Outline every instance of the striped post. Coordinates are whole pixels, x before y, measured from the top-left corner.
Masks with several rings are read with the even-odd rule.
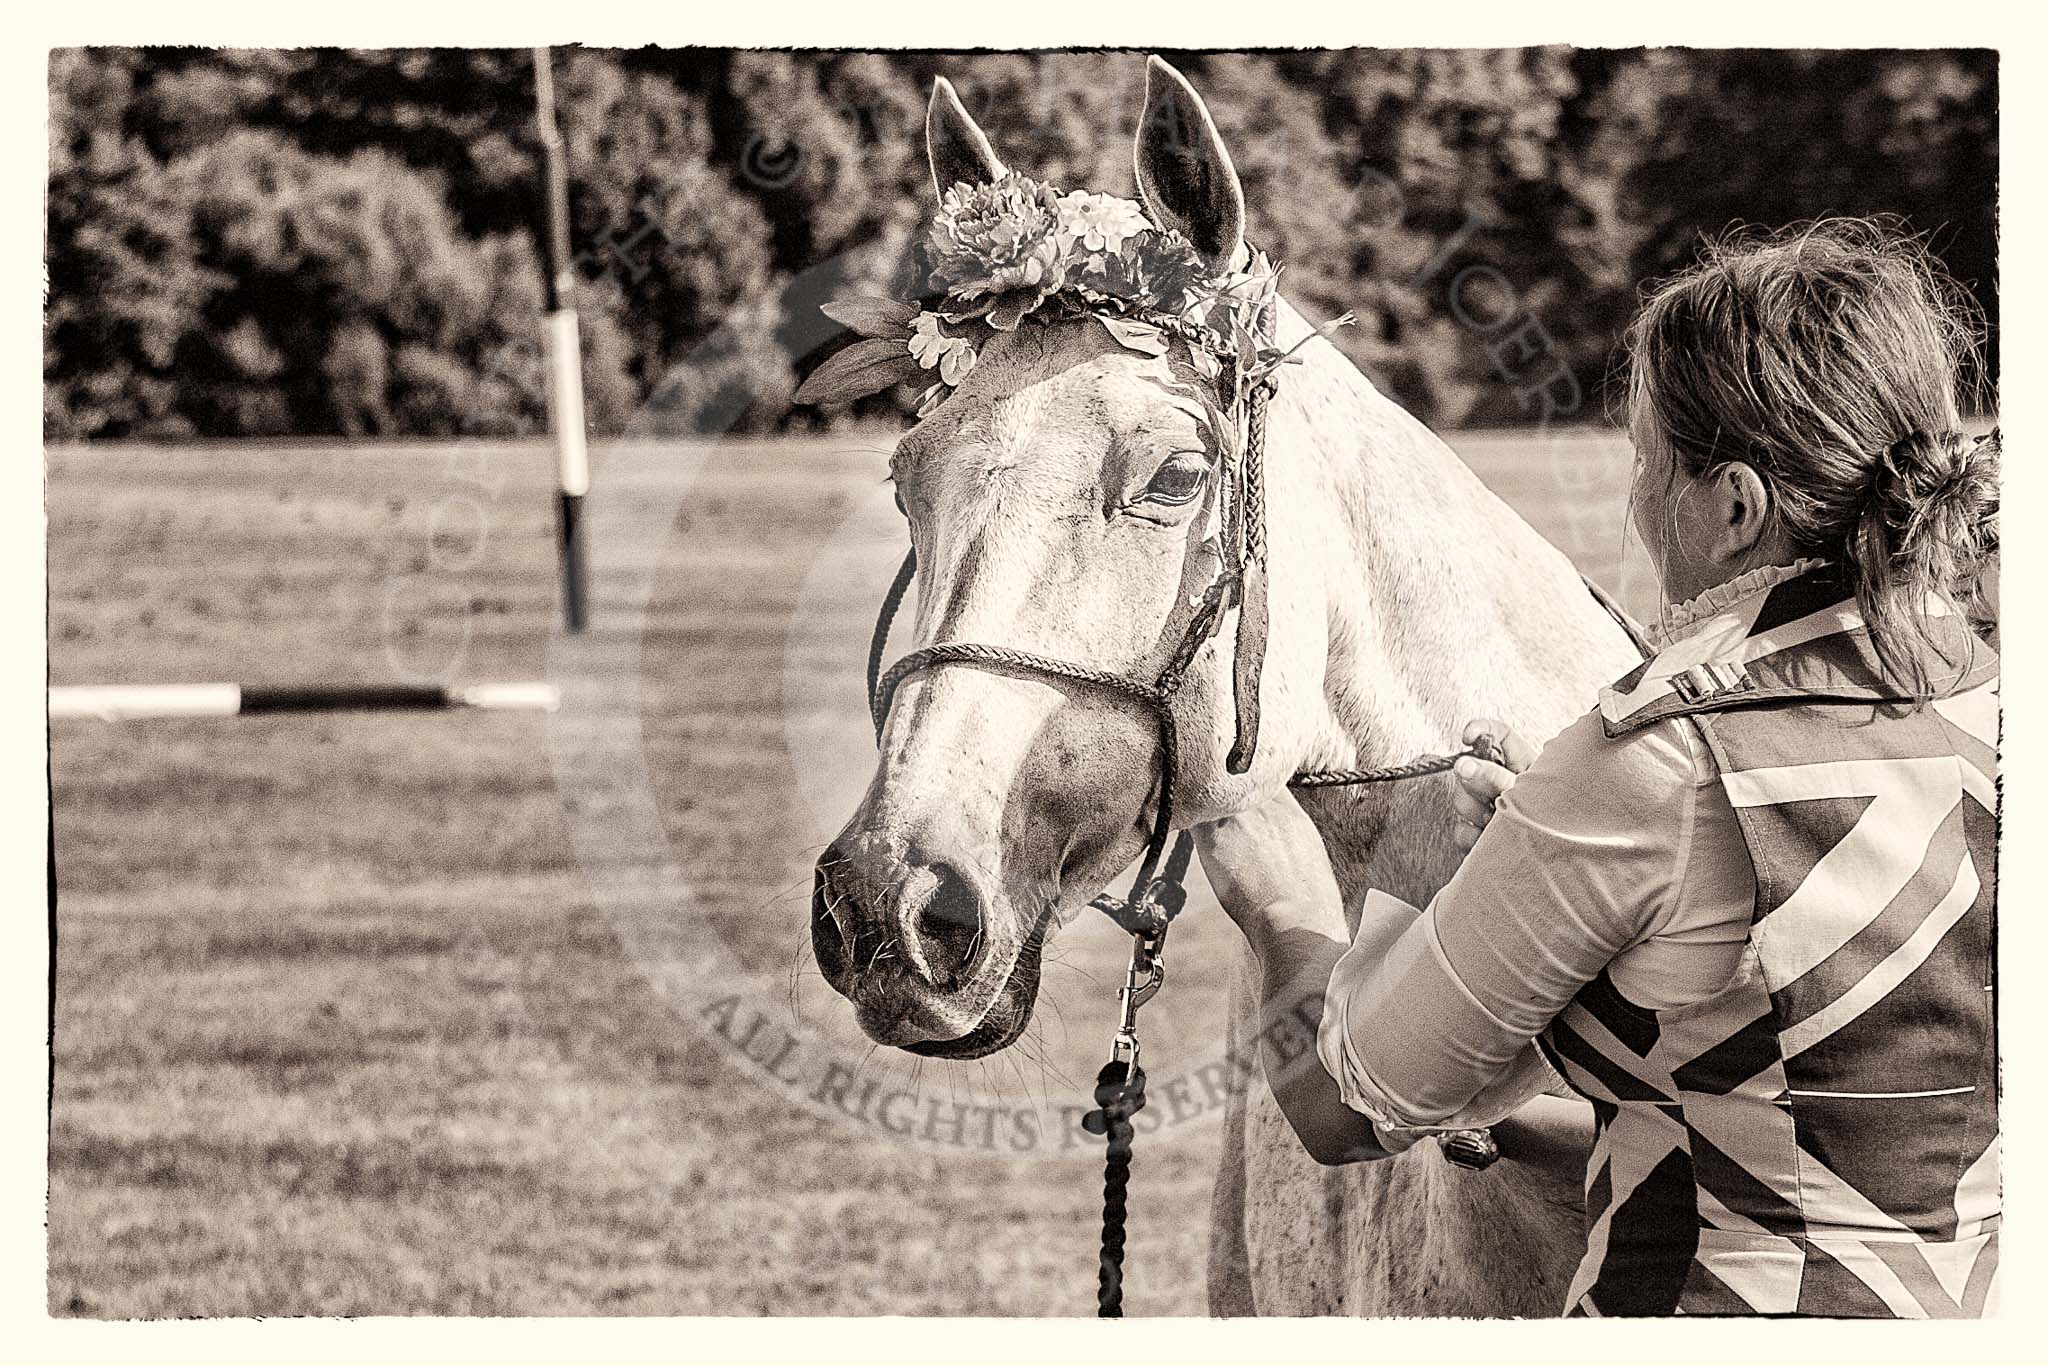
[[[581,503],[589,487],[578,320],[573,304],[574,281],[570,254],[566,160],[555,111],[551,48],[533,48],[536,97],[536,119],[542,151],[542,195],[545,217],[541,232],[545,269],[550,422],[558,462],[558,547],[562,568],[566,629],[581,632],[588,621],[587,567]]]
[[[560,704],[557,686],[539,681],[458,685],[423,685],[275,687],[226,684],[116,685],[59,686],[48,689],[49,716],[53,720],[125,721],[130,720],[214,718],[264,714],[376,711],[490,710],[554,712]]]

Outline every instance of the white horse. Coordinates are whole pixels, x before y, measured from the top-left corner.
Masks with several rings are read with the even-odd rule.
[[[1232,622],[1200,652],[1174,705],[1183,749],[1174,794],[1177,825],[1208,821],[1270,800],[1297,770],[1390,764],[1451,747],[1468,718],[1496,715],[1533,739],[1556,733],[1637,656],[1565,558],[1488,491],[1438,438],[1374,388],[1332,345],[1316,338],[1281,373],[1267,434],[1270,636],[1262,674],[1263,732],[1249,773],[1230,774]],[[877,773],[859,808],[820,861],[812,930],[821,968],[875,1040],[939,1057],[976,1057],[1015,1041],[1036,999],[1039,948],[1059,910],[1089,899],[1139,852],[1149,828],[1160,741],[1145,709],[1100,687],[994,668],[940,667],[906,678],[887,719]],[[1190,376],[1183,355],[1140,355],[1087,321],[1027,322],[993,339],[959,389],[900,442],[891,469],[918,556],[915,641],[999,644],[1149,681],[1180,640],[1194,587],[1211,578],[1193,505],[1163,505],[1145,495],[1167,465],[1219,455],[1196,407],[1174,393]],[[1216,1313],[1555,1315],[1584,1242],[1581,1191],[1506,1161],[1480,1173],[1451,1167],[1429,1143],[1391,1160],[1330,1170],[1308,1158],[1254,1067],[1231,1099],[1212,1213],[1209,1301]],[[1216,269],[1245,260],[1242,188],[1206,108],[1175,70],[1153,58],[1137,145],[1137,180],[1151,221],[1181,232]],[[1306,794],[1349,905],[1375,886],[1422,905],[1455,869],[1446,779]],[[997,179],[1007,171],[944,80],[928,112],[928,147],[936,186]],[[1234,972],[1230,1047],[1254,1057],[1255,979],[1248,952]],[[1283,304],[1276,339],[1290,346],[1314,330]]]

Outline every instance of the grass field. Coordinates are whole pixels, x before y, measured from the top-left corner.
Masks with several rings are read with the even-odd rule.
[[[52,739],[59,879],[56,1068],[50,1163],[50,1310],[65,1316],[380,1314],[1071,1314],[1091,1311],[1099,1174],[1084,1157],[903,1143],[766,1082],[706,1024],[715,970],[772,993],[814,1069],[837,1057],[924,1105],[957,1091],[1079,1105],[1105,1042],[1125,944],[1091,918],[1061,937],[1031,1051],[962,1070],[868,1052],[810,966],[805,938],[810,862],[864,786],[872,752],[858,672],[875,604],[899,549],[875,438],[601,451],[597,499],[638,530],[601,545],[595,627],[577,643],[557,637],[548,456],[539,446],[72,448],[49,454],[51,682],[388,682],[403,676],[559,680],[572,702],[561,715],[349,715],[136,725],[58,724]],[[1453,441],[1484,478],[1594,573],[1614,582],[1626,449],[1614,439],[1487,436]],[[1140,1314],[1200,1313],[1208,1185],[1219,1129],[1202,1115],[1140,1141],[1128,1299]],[[1200,898],[1175,934],[1173,983],[1145,1016],[1153,1074],[1205,1059],[1219,1037],[1228,927]],[[660,851],[629,808],[646,797]]]

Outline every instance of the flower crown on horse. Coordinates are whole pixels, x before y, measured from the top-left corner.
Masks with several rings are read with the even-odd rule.
[[[827,360],[805,381],[796,398],[803,403],[844,403],[935,372],[918,399],[917,414],[925,417],[969,375],[983,346],[995,333],[1012,331],[1033,314],[1050,321],[1095,317],[1119,344],[1147,355],[1165,355],[1175,335],[1186,341],[1191,364],[1206,380],[1222,382],[1229,361],[1233,391],[1219,396],[1231,406],[1291,357],[1266,339],[1280,271],[1262,252],[1250,250],[1242,269],[1212,270],[1180,233],[1155,227],[1139,203],[1108,194],[1058,189],[1012,171],[986,184],[957,183],[943,194],[938,212],[917,248],[932,305],[866,297],[827,304],[824,312],[863,338]],[[1326,332],[1352,321],[1348,313],[1319,331]]]

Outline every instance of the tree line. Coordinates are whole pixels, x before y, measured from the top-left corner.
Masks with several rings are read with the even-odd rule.
[[[1245,184],[1251,239],[1285,265],[1284,290],[1310,317],[1359,316],[1336,340],[1380,386],[1426,420],[1442,425],[1595,420],[1641,283],[1685,264],[1704,233],[1842,214],[1888,214],[1928,240],[1996,335],[1997,60],[1986,51],[1605,50],[1546,48],[1167,53],[1206,97]],[[44,427],[51,438],[508,435],[545,429],[531,55],[524,50],[280,51],[94,48],[51,54]],[[567,148],[589,418],[596,433],[808,426],[827,419],[790,406],[795,384],[831,337],[814,304],[834,294],[900,288],[907,246],[932,209],[921,128],[931,77],[948,74],[1009,165],[1055,184],[1131,193],[1130,139],[1143,97],[1143,61],[1132,52],[879,53],[560,49],[554,74]]]

